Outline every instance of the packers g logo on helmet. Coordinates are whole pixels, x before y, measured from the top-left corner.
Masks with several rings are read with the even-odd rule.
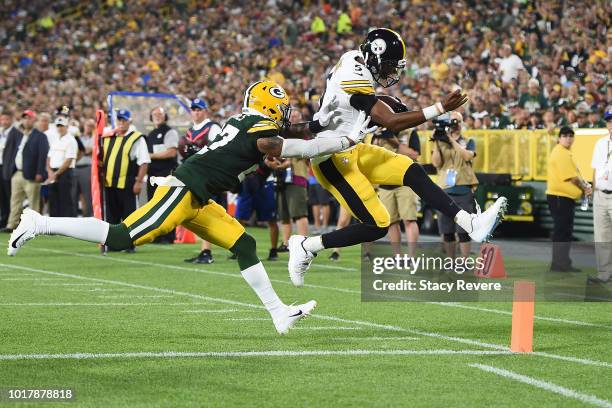
[[[289,119],[291,109],[289,103],[289,98],[284,89],[278,84],[272,81],[258,81],[247,88],[245,95],[243,107],[253,109],[270,118],[280,125],[286,128],[290,124]]]

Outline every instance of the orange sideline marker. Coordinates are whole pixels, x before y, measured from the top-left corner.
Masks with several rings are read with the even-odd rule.
[[[196,238],[194,233],[187,229],[179,225],[176,229],[176,237],[174,243],[180,243],[191,244],[196,243]]]
[[[535,283],[527,281],[516,281],[514,285],[513,305],[512,316],[511,345],[511,352],[533,352],[533,329],[535,305]]]
[[[481,245],[479,256],[483,261],[482,265],[474,269],[474,276],[481,278],[506,278],[506,273],[501,249],[498,245],[487,243]]]

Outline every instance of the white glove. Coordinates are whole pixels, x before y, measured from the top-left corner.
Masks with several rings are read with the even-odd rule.
[[[351,141],[351,144],[356,144],[362,141],[366,135],[372,133],[376,130],[378,126],[367,127],[371,119],[368,115],[367,117],[364,111],[360,111],[351,131],[346,137]]]
[[[321,127],[327,127],[331,123],[336,128],[342,121],[340,117],[341,112],[336,110],[339,106],[339,102],[336,95],[334,95],[329,102],[321,107],[318,112],[314,115],[313,119],[318,121]]]

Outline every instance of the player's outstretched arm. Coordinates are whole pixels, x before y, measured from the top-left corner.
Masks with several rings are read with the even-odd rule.
[[[318,138],[309,140],[293,139],[284,139],[280,137],[273,137],[261,138],[257,140],[257,146],[260,151],[272,157],[282,157],[286,158],[290,157],[309,158],[335,153],[343,150],[359,142],[369,133],[373,131],[375,127],[368,128],[370,118],[366,117],[365,113],[361,111],[349,135],[336,138]]]
[[[337,126],[342,122],[340,117],[341,112],[337,110],[339,102],[334,95],[329,102],[321,107],[314,117],[312,121],[294,124],[286,128],[281,131],[281,136],[286,139],[292,138],[301,139],[309,139],[313,135],[321,131],[331,124]]]
[[[444,98],[443,102],[439,102],[420,111],[394,113],[386,104],[379,100],[373,105],[370,111],[370,116],[374,122],[394,132],[399,132],[403,130],[415,127],[446,112],[452,111],[458,108],[467,102],[468,97],[458,89]]]

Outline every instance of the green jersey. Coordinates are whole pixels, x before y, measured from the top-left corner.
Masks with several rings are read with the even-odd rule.
[[[265,155],[257,149],[257,140],[261,138],[279,136],[279,127],[275,122],[263,116],[251,114],[239,114],[231,117],[223,127],[221,133],[212,144],[203,148],[177,168],[174,174],[204,205],[211,196],[236,188],[245,174],[255,170]]]

